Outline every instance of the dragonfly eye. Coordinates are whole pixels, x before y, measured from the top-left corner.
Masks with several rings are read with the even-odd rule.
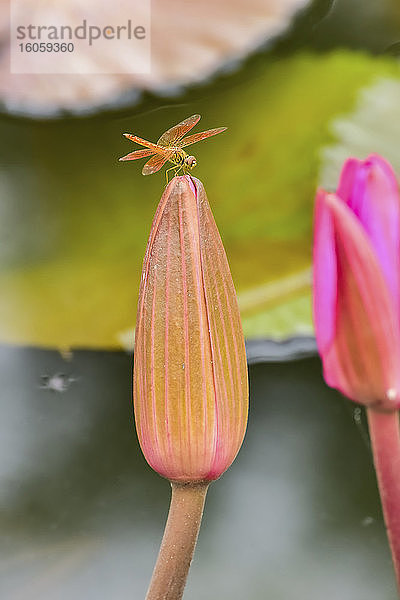
[[[197,161],[195,157],[193,156],[188,156],[186,160],[187,165],[191,168],[195,167],[197,165]]]

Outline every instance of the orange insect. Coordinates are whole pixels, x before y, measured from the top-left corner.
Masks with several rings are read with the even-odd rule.
[[[175,174],[182,169],[185,175],[197,165],[197,161],[195,157],[186,153],[183,149],[184,147],[210,137],[226,130],[228,128],[224,127],[212,129],[202,132],[193,134],[185,138],[184,136],[197,124],[201,117],[200,115],[196,114],[191,116],[169,129],[158,139],[157,144],[150,142],[128,133],[122,134],[132,141],[147,148],[144,150],[137,150],[122,157],[118,160],[123,161],[134,160],[146,157],[151,156],[150,160],[145,164],[142,170],[142,175],[150,175],[160,170],[167,161],[174,165],[172,168],[167,170],[166,175],[171,169],[175,169]]]

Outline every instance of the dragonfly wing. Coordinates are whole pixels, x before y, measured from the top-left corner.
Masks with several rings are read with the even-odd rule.
[[[138,150],[130,153],[120,158],[119,157],[119,161],[126,161],[139,159],[150,156],[154,154],[154,151],[149,149],[144,149],[146,150]]]
[[[201,117],[199,114],[195,114],[179,123],[168,130],[159,138],[157,144],[161,146],[175,146],[179,140],[197,124]]]
[[[228,128],[224,127],[221,127],[219,128],[211,129],[206,131],[197,133],[189,136],[180,141],[178,145],[180,147],[184,147],[202,140],[215,135],[224,131]]]
[[[173,152],[166,152],[162,154],[157,154],[150,159],[144,166],[142,170],[142,175],[149,175],[159,171],[172,154]]]
[[[158,147],[158,145],[143,139],[135,135],[127,133],[122,134],[128,139],[138,144],[146,147],[150,149],[154,152],[163,152],[163,149]]]

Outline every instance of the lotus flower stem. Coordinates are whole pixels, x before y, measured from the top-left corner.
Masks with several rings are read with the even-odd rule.
[[[210,482],[200,482],[188,484],[171,483],[172,489],[171,503],[163,539],[147,595],[145,600],[180,600],[182,597],[199,532],[207,490]]]
[[[382,412],[368,407],[367,411],[370,435],[378,484],[385,521],[399,590],[400,592],[400,436],[398,411]]]

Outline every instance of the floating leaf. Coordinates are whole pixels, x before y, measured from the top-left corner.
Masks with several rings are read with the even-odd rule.
[[[93,40],[91,44],[80,45],[73,35],[75,51],[57,54],[58,73],[40,73],[43,57],[38,59],[30,53],[19,54],[18,63],[20,67],[26,61],[26,72],[14,73],[10,72],[10,5],[4,2],[0,4],[0,103],[2,108],[13,113],[31,116],[62,116],[63,111],[86,114],[111,106],[121,107],[138,102],[145,90],[174,96],[179,89],[206,79],[244,59],[258,47],[266,44],[290,27],[294,15],[308,5],[311,0],[249,0],[242,2],[203,0],[194,4],[183,0],[151,0],[151,71],[139,73],[132,66],[132,40],[124,31],[128,23],[148,25],[150,2],[135,3],[130,0],[121,0],[117,3],[103,3],[100,8],[97,0],[70,0],[49,5],[31,0],[11,4],[12,26],[18,22],[19,27],[33,23],[49,23],[60,32],[62,27],[81,27],[80,37],[90,26],[123,26],[116,42]],[[39,72],[32,72],[33,65],[39,68]],[[34,30],[32,36],[42,35]],[[43,42],[51,40],[44,35]],[[109,52],[107,46],[113,44]]]
[[[201,128],[229,126],[227,133],[192,147],[199,163],[195,173],[204,183],[227,253],[239,298],[246,336],[283,338],[295,332],[310,333],[309,280],[313,199],[318,176],[320,148],[333,138],[328,124],[334,117],[354,109],[358,91],[380,76],[400,78],[398,64],[392,57],[380,58],[344,51],[324,55],[307,54],[284,58],[260,56],[238,72],[200,90],[192,91],[181,99],[184,105],[135,115],[128,119],[111,118],[30,123],[4,120],[0,125],[7,170],[0,174],[0,342],[56,347],[119,348],[129,342],[134,325],[139,280],[144,250],[154,211],[164,187],[163,176],[142,177],[137,163],[117,163],[117,158],[135,148],[119,134],[127,130],[155,141],[167,127],[193,113],[202,113]]]

